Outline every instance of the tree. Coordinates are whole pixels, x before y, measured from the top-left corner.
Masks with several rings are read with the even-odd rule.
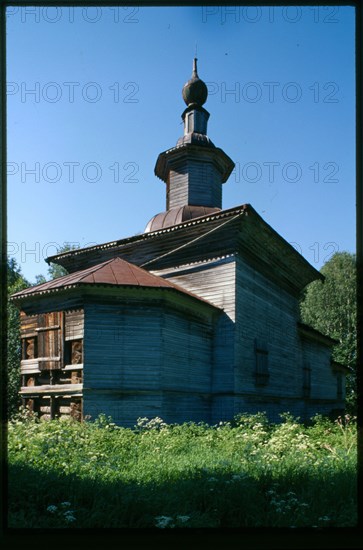
[[[48,274],[49,278],[48,280],[52,280],[63,276],[68,274],[68,271],[63,267],[59,265],[54,263],[50,263],[48,270]],[[74,245],[66,242],[61,246],[57,248],[57,254],[59,254],[73,250],[79,249],[79,245]],[[39,284],[43,283],[47,281],[46,277],[43,275],[37,275],[35,284]]]
[[[19,397],[20,377],[21,345],[20,336],[20,324],[19,309],[9,300],[12,294],[30,286],[30,284],[24,277],[15,259],[8,259],[7,269],[8,289],[7,342],[7,406],[8,418],[17,412],[21,402]]]
[[[347,376],[347,410],[351,413],[356,414],[357,402],[356,377],[356,354],[357,350],[356,331],[357,326],[356,293],[356,256],[347,252],[338,252],[321,268],[321,272],[325,277],[325,281],[314,281],[307,288],[300,304],[302,321],[326,335],[338,340],[339,344],[334,347],[332,355],[334,360],[352,368],[352,373]]]

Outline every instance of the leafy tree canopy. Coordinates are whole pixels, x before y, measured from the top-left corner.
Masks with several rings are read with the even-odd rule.
[[[45,282],[48,280],[52,280],[63,276],[68,274],[68,271],[60,265],[54,263],[50,263],[48,270],[48,279],[43,275],[37,275],[35,284],[40,284]],[[57,254],[59,254],[73,250],[79,249],[79,246],[75,245],[66,242],[61,246],[57,248]]]
[[[14,258],[10,258],[7,264],[8,290],[7,329],[7,363],[8,367],[7,374],[7,408],[9,417],[17,411],[20,404],[20,399],[18,394],[20,383],[20,366],[21,354],[20,329],[19,310],[10,300],[10,295],[30,286],[30,284],[21,273],[21,270]]]
[[[325,281],[315,281],[308,286],[300,305],[302,321],[323,333],[339,341],[338,345],[333,348],[333,359],[353,369],[354,373],[347,376],[347,402],[352,411],[356,402],[356,352],[357,348],[356,335],[357,320],[356,301],[356,255],[346,252],[337,252],[332,257],[321,269],[321,273],[325,276]]]

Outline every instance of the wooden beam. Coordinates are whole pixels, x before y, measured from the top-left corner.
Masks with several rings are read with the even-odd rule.
[[[30,387],[22,386],[20,392],[21,395],[25,395],[56,394],[77,394],[83,390],[83,384],[59,384],[57,385],[50,385],[34,386]]]

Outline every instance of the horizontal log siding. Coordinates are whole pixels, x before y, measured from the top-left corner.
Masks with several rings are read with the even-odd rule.
[[[221,175],[212,163],[201,162],[190,160],[188,164],[189,176],[189,204],[196,205],[221,208],[222,204],[222,190]]]
[[[177,284],[183,288],[194,293],[198,296],[207,300],[224,311],[233,322],[235,318],[235,257],[230,257],[208,262],[204,262],[197,265],[175,267],[161,270],[155,270],[149,269],[151,273],[158,275]]]
[[[235,345],[236,360],[235,383],[236,393],[264,396],[279,397],[301,397],[302,391],[302,363],[300,342],[297,330],[297,323],[299,316],[297,299],[260,274],[246,263],[241,256],[237,258],[237,273],[236,288],[237,292],[236,319],[237,327]],[[256,386],[255,379],[255,337],[267,343],[268,355],[268,361],[270,377],[266,386]]]
[[[222,198],[222,186],[220,174],[212,162],[206,162],[190,159],[186,159],[177,171],[171,170],[169,176],[167,205],[167,209],[180,206],[191,205],[221,208]]]
[[[208,402],[211,383],[213,330],[211,319],[196,316],[185,311],[179,312],[165,302],[162,307],[157,305],[150,307],[138,305],[133,306],[89,304],[85,306],[85,326],[84,349],[85,358],[84,385],[84,414],[94,416],[102,412],[111,415],[117,423],[124,425],[134,425],[139,417],[160,416],[170,422],[209,418]]]
[[[199,264],[198,266],[182,267],[171,270],[156,271],[155,273],[206,299],[215,305],[224,309],[224,314],[220,315],[216,322],[214,334],[211,389],[213,397],[211,411],[211,423],[223,418],[230,418],[233,414],[234,368],[234,337],[235,326],[234,322],[235,314],[235,257],[229,257],[212,262]]]
[[[302,418],[300,420],[308,420],[314,413],[313,411],[310,415],[310,410],[308,410],[304,401],[298,398],[287,399],[283,397],[279,398],[267,396],[256,395],[252,397],[243,397],[236,395],[235,402],[234,415],[241,413],[255,414],[259,412],[264,412],[271,422],[281,422],[280,414],[290,412],[293,416]],[[322,409],[322,413],[329,412],[330,408],[329,407],[326,411]]]
[[[237,260],[237,281],[236,322],[237,326],[235,347],[236,359],[235,384],[236,393],[234,413],[265,411],[272,421],[279,421],[279,413],[289,411],[296,416],[306,419],[317,413],[328,414],[335,408],[341,406],[340,402],[335,401],[337,392],[336,378],[330,367],[330,349],[325,345],[303,339],[299,335],[297,325],[299,318],[299,308],[297,299],[260,274],[246,263],[240,256]],[[268,349],[269,379],[265,386],[255,386],[255,338],[265,341]],[[311,398],[303,399],[303,365],[307,360],[311,365]]]
[[[168,423],[199,422],[201,421],[209,423],[211,422],[211,398],[210,394],[195,394],[163,392],[162,411],[161,416],[164,421]]]
[[[161,235],[147,234],[147,238],[135,237],[135,241],[124,243],[117,247],[115,242],[115,248],[110,248],[90,250],[87,254],[72,255],[62,261],[70,272],[86,268],[115,257],[119,257],[142,267],[144,263],[163,255],[161,259],[146,265],[147,270],[170,268],[178,265],[220,257],[235,251],[238,231],[240,221],[228,219],[212,220],[206,223],[198,224],[192,220],[182,229],[176,230],[169,229]],[[195,244],[183,246],[196,238],[200,239]],[[229,221],[225,226],[218,228],[224,221]],[[172,254],[168,253],[182,246],[182,248]],[[212,229],[219,229],[210,233]]]
[[[188,178],[185,173],[177,172],[172,170],[169,175],[168,189],[167,202],[167,209],[170,209],[174,207],[183,206],[188,204]]]
[[[148,390],[160,388],[161,338],[161,313],[159,308],[114,306],[110,305],[86,304],[85,310],[84,363],[85,363],[84,384],[85,388],[99,389]]]
[[[311,385],[310,398],[311,400],[318,399],[337,399],[337,382],[336,375],[331,367],[330,356],[331,355],[329,349],[316,342],[307,340],[305,338],[301,340],[304,361],[309,362],[311,369]]]
[[[192,392],[210,392],[211,388],[212,353],[212,329],[204,323],[189,319],[184,316],[170,312],[163,315],[163,326],[162,330],[163,344],[162,362],[163,366],[162,379],[162,389],[167,390],[172,390]]]
[[[38,315],[27,315],[23,312],[21,310],[20,315],[20,320],[21,336],[23,337],[36,335],[36,329],[38,326]]]
[[[89,417],[93,420],[101,413],[112,417],[113,421],[120,426],[132,428],[136,425],[138,418],[143,417],[152,418],[161,417],[161,411],[162,397],[161,392],[153,392],[138,394],[135,392],[128,394],[122,393],[115,391],[104,392],[100,391],[89,391],[85,390],[83,394],[83,411],[84,415]]]
[[[343,403],[328,399],[304,400],[301,398],[274,398],[267,396],[260,396],[256,395],[252,397],[242,397],[237,395],[235,399],[235,406],[234,415],[246,412],[250,414],[255,414],[259,412],[265,412],[271,422],[281,422],[281,413],[289,412],[294,416],[299,418],[303,421],[309,421],[315,414],[332,415],[338,410],[340,414],[344,408]]]

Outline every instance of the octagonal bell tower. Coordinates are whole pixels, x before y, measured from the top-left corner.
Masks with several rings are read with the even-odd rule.
[[[193,69],[191,78],[187,81],[182,90],[182,96],[187,106],[181,116],[184,123],[184,135],[178,139],[176,146],[159,154],[155,167],[154,174],[166,183],[166,211],[154,216],[147,225],[145,232],[149,232],[173,225],[220,210],[222,206],[222,184],[226,182],[234,167],[234,163],[222,149],[216,147],[207,135],[207,125],[210,114],[203,106],[207,99],[208,93],[206,84],[199,78],[197,70],[197,58],[193,62]]]

